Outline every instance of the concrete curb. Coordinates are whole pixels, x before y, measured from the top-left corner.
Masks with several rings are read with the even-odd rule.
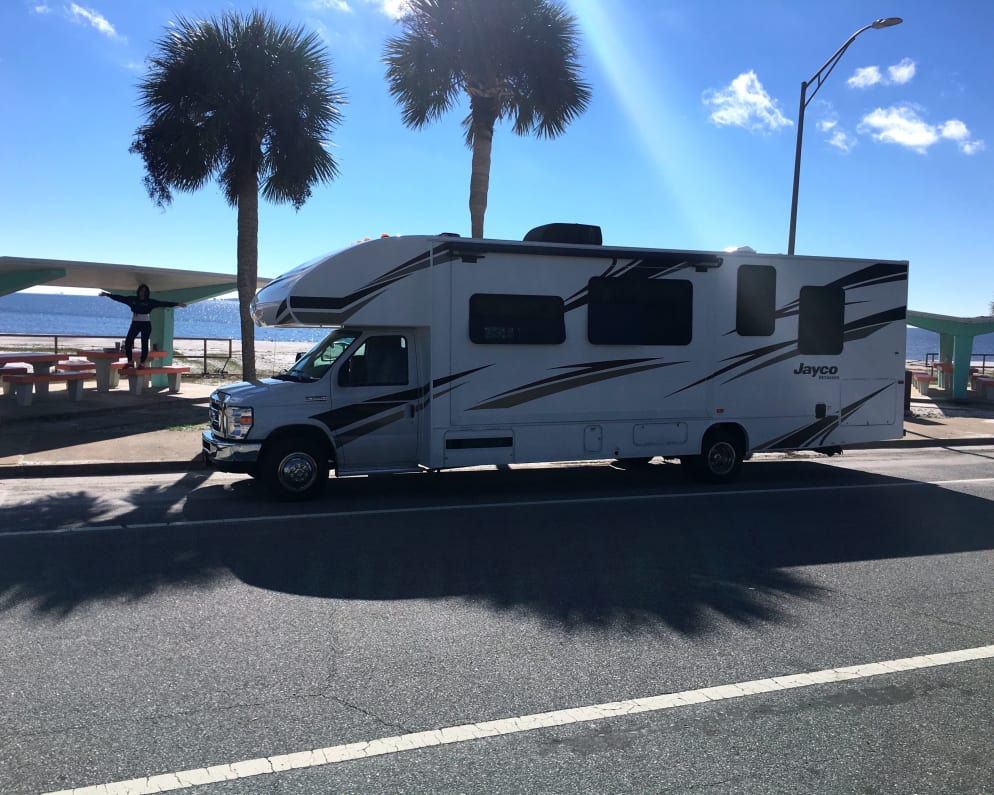
[[[966,438],[927,439],[911,439],[893,440],[878,442],[869,442],[845,445],[843,450],[858,450],[896,448],[906,448],[910,449],[919,448],[950,447],[981,446],[994,446],[994,437],[968,437]]]
[[[147,474],[164,474],[200,471],[205,472],[209,470],[200,457],[193,460],[181,461],[110,462],[79,462],[56,464],[41,463],[0,466],[0,478],[6,479],[117,476]]]

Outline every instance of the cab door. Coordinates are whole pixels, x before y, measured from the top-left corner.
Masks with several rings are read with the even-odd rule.
[[[367,332],[332,374],[333,435],[337,451],[337,471],[344,473],[392,472],[416,470],[418,463],[418,371],[414,331]]]

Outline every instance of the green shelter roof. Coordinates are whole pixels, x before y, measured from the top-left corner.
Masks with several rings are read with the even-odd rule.
[[[905,321],[910,325],[944,334],[956,336],[976,336],[994,332],[994,316],[984,316],[968,318],[949,316],[908,310]]]
[[[164,300],[190,302],[218,296],[235,291],[238,283],[234,274],[207,273],[200,271],[93,262],[0,256],[0,296],[38,285],[58,287],[87,288],[132,294],[140,284],[148,284],[153,296]],[[258,279],[256,290],[268,283],[270,279]]]

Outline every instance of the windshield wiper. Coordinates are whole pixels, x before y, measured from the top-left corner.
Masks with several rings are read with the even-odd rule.
[[[311,383],[318,380],[316,377],[308,376],[289,371],[285,371],[274,376],[273,379],[293,382],[306,383]]]

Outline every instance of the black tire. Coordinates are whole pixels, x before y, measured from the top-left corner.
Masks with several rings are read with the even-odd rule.
[[[693,466],[696,476],[701,480],[712,483],[726,483],[735,479],[741,469],[744,453],[740,439],[736,434],[718,429],[707,433],[702,444],[701,455],[693,457]]]
[[[273,496],[279,499],[289,501],[301,501],[316,497],[324,488],[327,482],[330,469],[328,451],[321,445],[301,437],[294,436],[275,441],[266,450],[260,468],[259,475]]]

